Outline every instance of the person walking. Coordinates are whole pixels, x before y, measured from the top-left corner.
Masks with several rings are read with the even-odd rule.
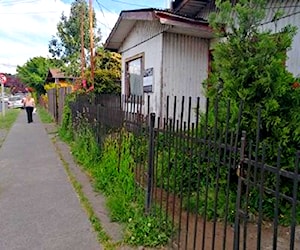
[[[35,107],[35,103],[34,99],[31,95],[29,92],[24,100],[24,105],[27,115],[27,119],[28,123],[32,123],[33,122],[33,118],[32,117],[33,111]]]

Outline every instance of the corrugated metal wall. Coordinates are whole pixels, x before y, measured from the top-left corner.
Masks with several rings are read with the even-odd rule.
[[[263,23],[263,29],[267,29],[271,30],[275,32],[279,32],[282,28],[288,25],[296,26],[298,29],[297,34],[294,38],[292,49],[288,52],[287,69],[291,72],[296,76],[300,76],[300,45],[299,47],[300,39],[300,0],[288,0],[284,1],[274,0],[270,0],[267,9],[267,14],[266,18]],[[274,17],[274,16],[277,11],[282,11],[283,15],[276,23],[271,21]]]
[[[270,29],[276,32],[280,31],[284,27],[290,24],[291,25],[298,27],[298,31],[296,36],[294,37],[294,41],[291,49],[288,53],[287,68],[291,72],[296,76],[300,76],[300,48],[299,44],[300,40],[300,0],[269,0],[266,9],[266,17],[263,23],[263,29]],[[215,5],[213,0],[207,4],[207,6],[200,11],[197,16],[207,20],[210,13],[215,11]],[[283,16],[279,19],[276,25],[272,21],[277,10],[283,12]]]
[[[288,25],[292,25],[298,27],[298,31],[296,36],[294,38],[292,49],[288,51],[288,55],[289,59],[287,61],[287,66],[288,70],[294,74],[294,76],[300,76],[300,45],[299,47],[300,39],[300,0],[269,0],[266,9],[266,17],[262,24],[263,29],[270,29],[276,32],[278,32],[284,27]],[[197,16],[203,18],[207,20],[210,13],[215,11],[214,1],[210,1],[205,8],[200,11]],[[272,22],[274,16],[277,11],[283,12],[283,16],[279,19],[277,23]]]
[[[123,44],[122,49],[122,87],[123,93],[125,88],[125,61],[139,54],[144,54],[144,69],[154,68],[154,80],[153,93],[145,94],[144,112],[147,112],[147,95],[150,95],[150,112],[154,112],[159,116],[166,116],[166,112],[167,96],[170,96],[170,104],[169,112],[173,114],[172,108],[174,96],[177,96],[177,117],[180,117],[181,96],[185,96],[186,100],[186,108],[187,106],[187,98],[192,97],[193,103],[192,107],[196,107],[196,98],[200,96],[203,110],[205,107],[205,99],[203,95],[202,82],[207,78],[208,60],[209,40],[191,36],[165,32],[166,26],[157,23],[143,22],[138,22]],[[186,121],[188,116],[186,113],[184,118]]]
[[[176,116],[180,117],[181,96],[192,97],[193,102],[192,106],[196,108],[196,98],[201,97],[202,108],[205,108],[205,99],[203,93],[202,83],[207,78],[208,70],[208,60],[209,40],[197,37],[190,36],[171,33],[165,33],[163,37],[163,82],[162,98],[163,102],[162,109],[164,117],[166,113],[166,99],[169,92],[170,96],[170,102],[173,103],[173,97],[177,95],[177,104],[178,110]],[[187,120],[187,113],[183,119]]]
[[[171,26],[167,25],[163,25],[158,22],[160,21],[151,21],[153,22],[145,21],[138,21],[132,30],[128,35],[121,48],[120,49],[120,53],[125,52],[156,37],[160,35],[162,32],[171,28]]]

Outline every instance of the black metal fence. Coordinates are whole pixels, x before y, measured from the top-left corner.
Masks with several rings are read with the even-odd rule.
[[[163,220],[169,217],[177,233],[168,248],[175,249],[300,249],[300,199],[298,194],[300,190],[299,160],[300,152],[295,153],[293,166],[286,166],[286,159],[279,147],[276,155],[270,159],[267,153],[269,145],[260,141],[260,131],[261,123],[260,112],[258,110],[256,134],[251,133],[247,134],[247,129],[243,128],[243,119],[242,104],[234,115],[228,102],[225,113],[220,113],[218,103],[210,104],[207,100],[206,107],[200,107],[200,98],[195,99],[196,108],[192,108],[191,98],[181,100],[182,107],[178,107],[176,97],[173,102],[167,97],[166,110],[167,118],[159,117],[149,112],[150,102],[148,97],[146,102],[140,98],[134,98],[129,102],[118,96],[104,96],[91,99],[81,96],[72,104],[73,121],[84,116],[91,124],[98,142],[101,143],[106,134],[113,132],[117,134],[118,128],[124,127],[135,135],[135,142],[132,149],[135,164],[134,168],[137,186],[145,190],[145,212],[154,214]],[[186,122],[183,118],[185,111],[188,118]],[[176,120],[178,111],[181,118]],[[148,107],[143,107],[147,103]]]

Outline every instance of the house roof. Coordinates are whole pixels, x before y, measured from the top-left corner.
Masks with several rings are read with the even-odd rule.
[[[184,15],[191,17],[196,17],[199,12],[209,4],[213,4],[214,1],[210,0],[176,0],[172,2],[172,11],[179,14]]]
[[[176,14],[166,10],[161,10],[150,8],[148,9],[142,9],[122,11],[115,25],[105,43],[104,46],[106,48],[114,51],[118,51],[127,36],[138,21],[159,21],[163,25],[169,25],[172,27],[167,31],[172,32],[181,33],[208,38],[213,36],[212,31],[207,22],[201,19],[190,18]]]
[[[50,68],[48,71],[47,77],[46,78],[46,82],[50,82],[54,80],[52,79],[67,79],[71,80],[76,78],[75,77],[69,76],[65,76],[65,75],[60,69],[54,68]]]
[[[68,78],[64,75],[65,74],[58,69],[52,68],[50,68],[48,72],[48,74],[47,78]]]

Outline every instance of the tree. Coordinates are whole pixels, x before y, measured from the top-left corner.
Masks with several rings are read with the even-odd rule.
[[[57,58],[63,60],[66,66],[64,67],[63,71],[67,74],[74,76],[79,76],[80,72],[81,58],[81,22],[83,16],[84,36],[84,49],[89,51],[90,46],[89,23],[89,13],[88,6],[85,0],[75,0],[71,5],[70,17],[68,17],[63,13],[59,22],[57,26],[57,32],[55,37],[54,35],[49,44],[49,51],[53,58]],[[93,37],[96,45],[100,40],[100,35]],[[95,13],[93,13],[93,23],[95,29],[96,23]],[[98,34],[100,34],[100,30],[98,30]]]
[[[295,79],[291,73],[286,70],[285,63],[287,56],[286,52],[291,46],[295,31],[295,27],[287,26],[276,33],[262,30],[260,25],[265,16],[266,0],[240,0],[235,6],[228,1],[217,0],[216,4],[219,11],[210,16],[210,24],[221,39],[214,48],[212,71],[204,86],[208,89],[206,94],[212,101],[219,99],[220,122],[225,122],[226,102],[230,100],[233,112],[231,116],[231,124],[233,128],[236,123],[239,103],[243,100],[242,129],[247,131],[248,137],[255,138],[257,119],[257,110],[261,107],[261,124],[260,141],[268,144],[267,159],[271,162],[276,161],[278,146],[283,148],[284,161],[285,166],[294,166],[294,159],[296,147],[300,145],[300,115],[299,111],[300,99],[300,88],[293,88]],[[281,15],[275,14],[274,19],[278,19]]]
[[[98,47],[96,52],[95,59],[95,71],[94,88],[94,92],[96,93],[115,94],[119,94],[121,91],[120,79],[121,77],[121,55],[117,53],[108,51],[102,47]],[[87,79],[90,79],[90,69],[86,73]],[[89,86],[90,85],[90,81],[88,81]]]
[[[57,67],[61,65],[61,62],[57,60],[53,59],[49,59],[42,57],[34,57],[26,62],[23,66],[18,66],[17,69],[17,75],[21,80],[23,82],[28,86],[32,87],[36,90],[38,95],[44,94],[45,92],[44,85],[48,70],[52,67]]]

